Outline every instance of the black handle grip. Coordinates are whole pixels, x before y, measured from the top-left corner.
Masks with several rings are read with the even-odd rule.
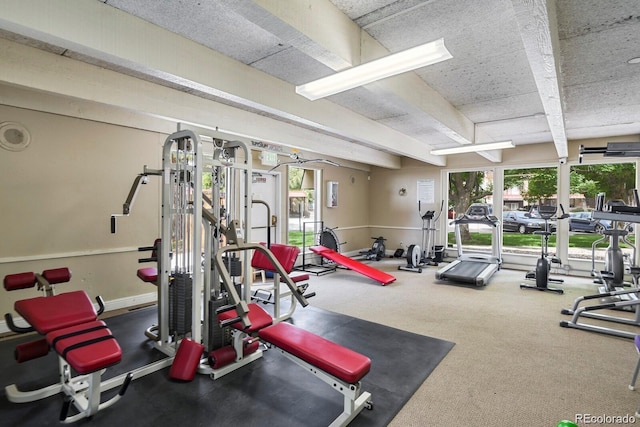
[[[103,300],[101,296],[96,296],[96,298],[95,298],[99,306],[99,310],[98,310],[97,314],[100,315],[104,312],[105,308],[104,300]]]
[[[32,326],[26,327],[22,327],[15,325],[11,314],[10,313],[6,313],[4,317],[8,327],[12,331],[16,333],[25,333],[34,332],[35,330]]]
[[[241,322],[243,318],[239,317],[234,317],[236,318],[231,318],[220,322],[220,327],[223,328],[237,322]]]
[[[236,308],[236,305],[230,304],[232,305],[225,305],[217,308],[216,311],[217,314],[224,313],[224,312],[232,310]]]
[[[63,405],[60,413],[59,420],[62,421],[66,420],[67,416],[71,404],[71,400],[68,396],[64,398]]]
[[[133,378],[133,373],[129,372],[131,373],[128,373],[119,391],[119,396],[124,396],[124,393],[125,395],[127,389]]]

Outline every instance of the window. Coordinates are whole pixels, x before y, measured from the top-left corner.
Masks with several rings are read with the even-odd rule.
[[[601,235],[605,229],[632,227],[636,224],[611,223],[611,221],[594,219],[592,213],[595,207],[597,193],[606,193],[605,203],[618,201],[629,205],[633,204],[633,190],[636,186],[635,179],[636,173],[635,163],[584,164],[572,166],[570,170],[570,192],[569,245],[568,254],[569,258],[589,260],[604,261],[607,248],[610,244],[609,237]],[[632,256],[632,248],[625,244],[620,244],[623,254]],[[634,239],[633,232],[626,237],[633,243]],[[591,246],[597,241],[595,249]]]
[[[471,205],[475,203],[481,203],[491,205],[493,197],[493,171],[487,170],[480,170],[476,171],[454,172],[449,173],[449,211],[453,210],[457,215],[464,214]],[[471,251],[490,252],[492,244],[492,230],[490,226],[479,224],[466,224],[460,226],[462,245],[463,251]],[[449,226],[448,233],[448,246],[456,246],[454,230],[453,226]]]
[[[546,222],[537,212],[537,206],[541,204],[557,205],[557,167],[547,167],[545,168],[531,168],[509,169],[504,171],[503,205],[503,252],[539,256],[542,239],[540,235],[535,234],[536,231],[544,231],[547,226],[554,232],[556,228],[555,220]],[[549,237],[549,247],[552,252],[555,245],[555,234]]]
[[[306,169],[294,167],[288,167],[288,215],[289,219],[288,226],[288,244],[303,247],[313,246],[315,244],[315,236],[321,232],[320,213],[320,207],[318,202],[318,193],[316,184],[321,182],[320,175],[320,171],[312,169]]]

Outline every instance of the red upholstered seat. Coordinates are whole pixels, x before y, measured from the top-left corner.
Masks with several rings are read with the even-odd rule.
[[[371,360],[367,357],[347,348],[305,330],[285,322],[281,322],[259,330],[259,337],[264,340],[324,371],[350,384],[356,383],[369,372],[371,365]]]
[[[97,316],[96,310],[86,292],[82,291],[73,291],[47,297],[38,297],[16,301],[14,305],[15,310],[19,314],[32,326],[41,334],[46,334],[51,331],[96,320]]]
[[[296,283],[309,280],[309,274],[296,274],[298,275],[293,275],[289,276],[291,280],[295,283]],[[284,278],[281,277],[281,282],[284,282]]]
[[[300,251],[299,247],[287,245],[272,243],[269,249],[288,274],[292,271]],[[261,251],[255,250],[251,262],[251,266],[256,269],[271,271],[275,271],[275,268],[269,259]]]
[[[137,275],[142,281],[152,283],[156,283],[158,278],[158,273],[157,268],[151,267],[147,267],[145,268],[141,268],[137,270]]]
[[[46,337],[47,341],[57,353],[63,357],[72,368],[81,374],[91,373],[118,363],[121,359],[122,353],[119,345],[104,322],[98,320],[50,332]]]
[[[243,329],[242,322],[237,322],[230,325],[232,327],[239,330],[242,330],[250,334],[272,324],[274,319],[261,307],[254,303],[248,303],[249,311],[248,315],[251,326],[247,329]],[[237,317],[237,311],[234,309],[218,314],[218,320],[223,321]]]

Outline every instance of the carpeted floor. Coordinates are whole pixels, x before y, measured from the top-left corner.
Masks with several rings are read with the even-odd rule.
[[[265,351],[263,358],[214,382],[204,375],[198,375],[194,381],[186,383],[171,381],[168,377],[168,369],[134,380],[124,398],[113,406],[78,424],[97,426],[125,425],[133,422],[137,426],[180,425],[253,426],[327,426],[342,410],[342,395],[274,351]],[[452,342],[420,335],[310,306],[296,311],[291,321],[297,325],[368,356],[372,359],[372,370],[363,380],[363,389],[372,393],[373,411],[364,410],[351,424],[355,426],[386,426],[454,346]],[[109,325],[123,349],[123,362],[107,371],[105,379],[162,358],[144,338],[143,329],[156,322],[155,308],[150,307],[107,319]],[[43,358],[19,364],[13,360],[13,348],[17,342],[29,340],[23,337],[0,342],[0,377],[4,385],[15,383],[24,389],[48,385],[57,381],[57,358],[51,353]],[[57,396],[33,403],[17,404],[8,402],[3,388],[0,403],[3,425],[22,426],[59,425],[58,418],[63,397]],[[115,394],[114,390],[105,393],[105,398]]]
[[[455,346],[412,396],[388,427],[460,426],[485,427],[522,426],[533,427],[554,427],[562,419],[574,420],[583,414],[614,417],[632,417],[640,403],[639,389],[630,392],[628,385],[639,357],[632,340],[560,327],[559,322],[569,318],[561,314],[561,309],[570,307],[577,297],[598,291],[591,278],[553,275],[564,279],[564,295],[520,289],[519,284],[524,282],[525,272],[504,269],[496,273],[485,288],[434,280],[437,267],[425,268],[421,274],[397,270],[406,263],[401,259],[385,259],[371,264],[396,276],[397,281],[384,287],[352,271],[340,270],[332,274],[312,278],[310,289],[318,293],[309,302],[314,306],[407,331],[455,342]],[[639,327],[592,320],[596,324],[640,333]],[[592,422],[599,426],[615,424]]]

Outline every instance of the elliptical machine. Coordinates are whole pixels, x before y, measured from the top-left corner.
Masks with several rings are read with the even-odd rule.
[[[561,294],[565,292],[561,289],[548,287],[549,282],[558,283],[562,283],[565,281],[561,279],[550,278],[551,263],[562,264],[559,258],[549,256],[548,247],[549,236],[553,234],[550,227],[549,221],[553,219],[559,220],[568,218],[569,214],[565,212],[561,204],[559,206],[563,214],[557,217],[557,207],[554,205],[542,205],[538,207],[538,211],[541,217],[545,222],[545,231],[534,231],[534,234],[541,235],[541,255],[537,262],[535,271],[530,271],[526,273],[525,279],[533,279],[537,282],[535,286],[529,285],[523,283],[519,284],[521,289],[535,289],[541,291],[549,291]]]
[[[435,240],[434,236],[436,231],[435,225],[443,211],[444,203],[444,199],[441,203],[440,209],[436,217],[435,210],[427,211],[423,214],[420,214],[421,210],[421,204],[418,200],[418,212],[422,220],[422,239],[423,251],[419,245],[415,244],[410,245],[407,249],[406,259],[407,263],[406,266],[399,266],[397,270],[401,270],[421,273],[424,266],[439,266],[437,259],[434,244]]]

